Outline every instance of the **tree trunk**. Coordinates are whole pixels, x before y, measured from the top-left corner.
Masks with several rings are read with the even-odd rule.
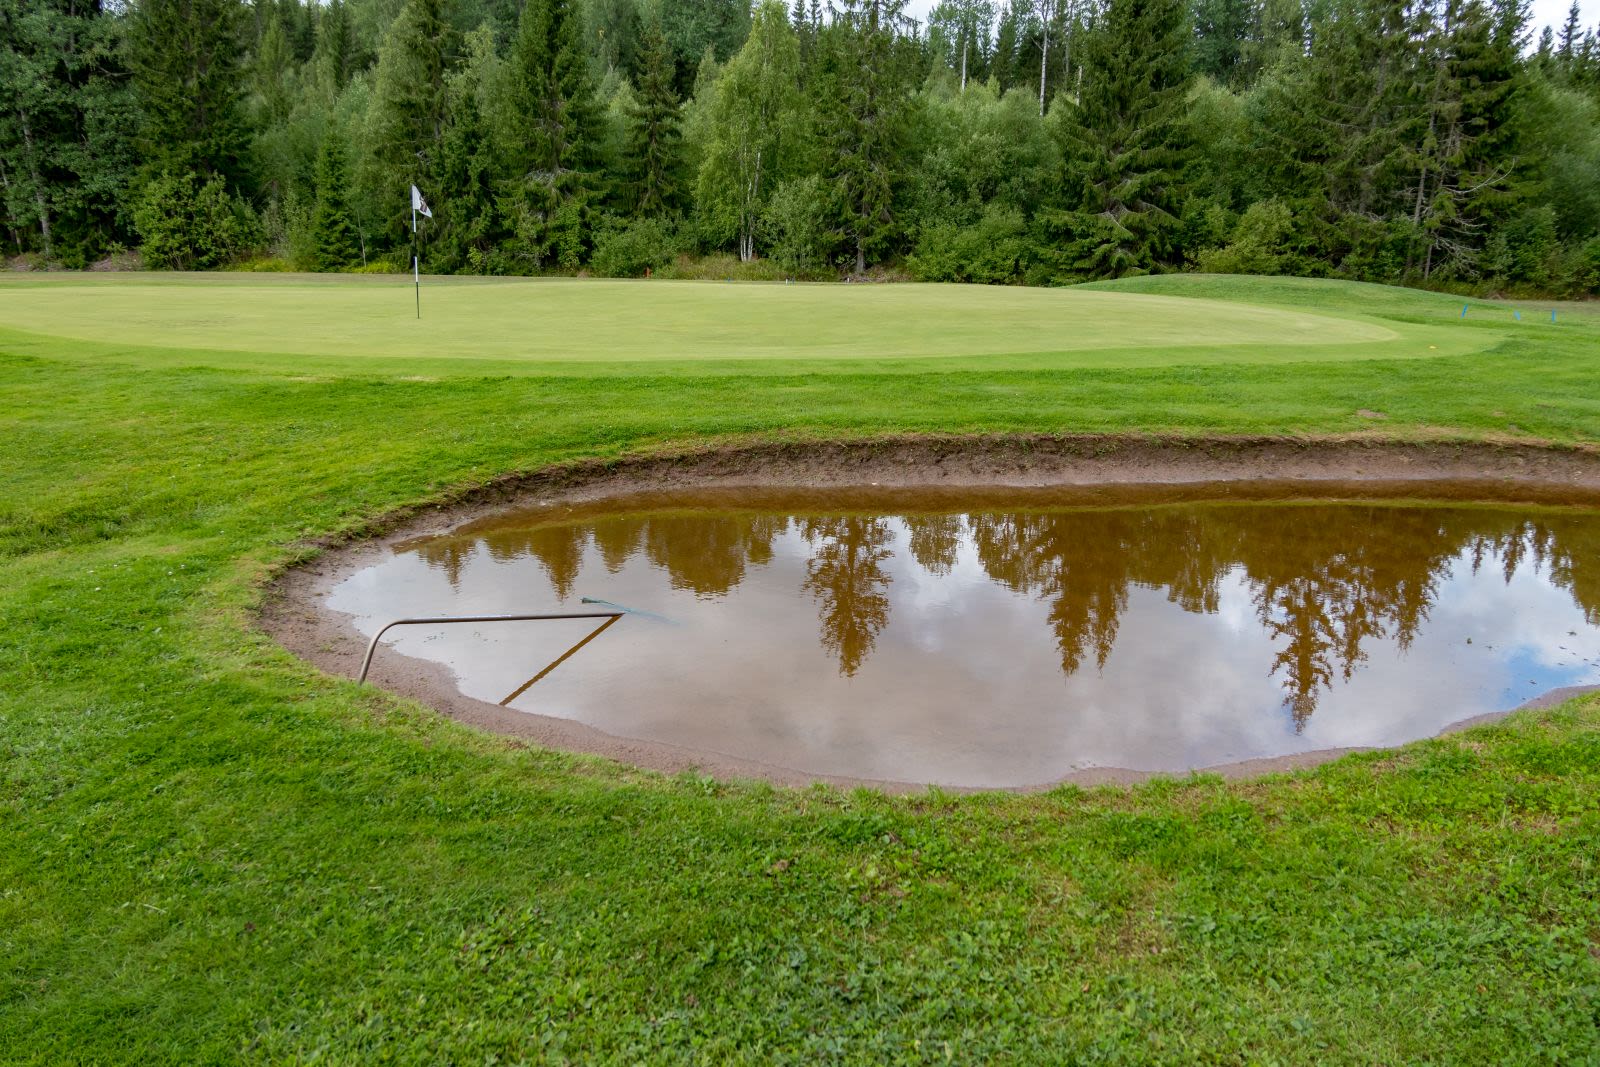
[[[11,223],[9,212],[7,216],[8,229],[13,243],[19,256],[24,250],[20,234]],[[0,161],[0,187],[4,192],[6,200],[9,201],[11,190],[8,174],[2,161]]]
[[[1044,116],[1046,108],[1046,96],[1047,64],[1051,8],[1049,0],[1045,0],[1041,8],[1042,35],[1041,40],[1041,63],[1039,113]]]
[[[53,258],[53,248],[49,212],[43,183],[38,172],[37,157],[26,112],[19,108],[17,112],[27,152],[28,165],[33,186],[33,196],[38,215],[43,252],[46,258]]]

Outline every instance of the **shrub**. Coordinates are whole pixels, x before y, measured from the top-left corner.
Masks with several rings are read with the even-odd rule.
[[[809,274],[823,267],[828,240],[826,216],[828,207],[821,178],[815,174],[802,178],[784,182],[773,193],[761,217],[758,235],[773,260],[786,271],[795,274]]]
[[[919,281],[974,282],[991,284],[1017,282],[1027,275],[1037,257],[1023,215],[1014,209],[992,204],[975,224],[967,226],[944,223],[926,227],[906,263],[911,275]]]
[[[229,270],[241,272],[262,273],[293,272],[297,269],[296,265],[290,261],[281,257],[268,255],[254,257],[238,261],[228,266]]]
[[[258,221],[246,202],[228,193],[220,177],[213,177],[202,184],[192,172],[174,176],[165,173],[148,182],[134,209],[134,225],[143,243],[140,250],[146,264],[153,269],[205,269],[225,265],[258,245],[261,237]]]
[[[662,277],[678,279],[721,281],[784,281],[790,276],[778,263],[770,259],[757,259],[746,262],[731,254],[716,254],[705,256],[680,255],[659,273]]]
[[[1522,211],[1490,236],[1483,255],[1484,273],[1504,282],[1526,284],[1542,289],[1551,288],[1561,271],[1562,250],[1557,233],[1556,213],[1553,207],[1543,206]]]
[[[1294,228],[1294,216],[1287,205],[1276,199],[1268,199],[1251,205],[1235,224],[1230,243],[1223,247],[1204,249],[1196,257],[1201,272],[1225,274],[1275,274],[1284,272],[1289,240]]]
[[[385,256],[374,256],[365,264],[351,267],[347,273],[364,274],[409,274],[412,269],[409,253],[402,259],[400,254],[392,254]]]
[[[640,277],[651,271],[657,271],[671,262],[677,250],[677,243],[671,227],[663,220],[656,218],[643,218],[625,222],[618,221],[602,227],[597,236],[595,250],[590,263],[591,271],[605,277]]]

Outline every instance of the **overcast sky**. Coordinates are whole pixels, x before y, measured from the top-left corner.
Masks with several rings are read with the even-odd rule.
[[[1532,0],[1531,35],[1535,43],[1543,27],[1549,25],[1559,32],[1560,27],[1564,24],[1571,0]],[[1580,0],[1580,9],[1584,26],[1592,29],[1600,18],[1600,0]],[[936,4],[938,0],[909,0],[908,13],[919,19],[925,19],[928,13]]]

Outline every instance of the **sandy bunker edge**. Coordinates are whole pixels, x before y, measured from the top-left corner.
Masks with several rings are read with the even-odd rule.
[[[1386,484],[1448,480],[1481,482],[1487,499],[1524,492],[1600,494],[1600,451],[1509,443],[1411,443],[1347,438],[1051,436],[899,437],[837,442],[765,442],[576,462],[500,477],[431,502],[392,511],[351,532],[312,543],[321,553],[270,578],[259,615],[260,627],[288,650],[326,672],[354,679],[368,643],[348,615],[325,607],[326,594],[343,579],[382,558],[400,541],[447,532],[475,519],[528,504],[575,504],[640,493],[709,488],[943,487],[976,489],[1283,481]],[[925,783],[858,779],[815,774],[711,751],[621,737],[569,720],[514,710],[463,696],[448,668],[386,649],[375,661],[369,679],[388,692],[419,701],[462,723],[550,748],[592,754],[664,773],[696,772],[726,778],[753,778],[794,786],[819,782],[900,792],[922,789]],[[1362,749],[1343,747],[1195,769],[1238,779],[1313,766]],[[1062,784],[1128,784],[1175,774],[1100,766],[1010,791],[1038,791]],[[1520,707],[1547,707],[1600,687],[1556,689]],[[1503,718],[1509,711],[1464,719],[1441,730],[1442,735]]]

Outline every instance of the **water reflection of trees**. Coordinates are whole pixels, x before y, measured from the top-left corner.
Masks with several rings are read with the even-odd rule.
[[[889,558],[893,533],[889,519],[874,517],[802,518],[799,527],[811,550],[804,587],[820,605],[821,645],[838,659],[842,673],[853,677],[889,620],[889,601],[886,590],[891,580],[882,567]]]
[[[857,672],[889,622],[892,551],[901,530],[914,563],[934,575],[949,575],[968,546],[985,576],[1009,589],[1045,602],[1064,674],[1108,662],[1133,587],[1158,590],[1186,612],[1217,613],[1223,581],[1233,575],[1249,592],[1257,620],[1275,647],[1269,671],[1283,683],[1286,709],[1302,727],[1324,691],[1358,671],[1374,642],[1391,641],[1404,651],[1420,631],[1447,571],[1459,560],[1475,571],[1496,566],[1508,581],[1519,568],[1532,563],[1573,596],[1591,623],[1600,626],[1600,520],[1555,511],[1527,521],[1502,510],[1310,504],[1134,508],[1122,510],[912,515],[896,518],[855,515],[799,517],[792,526],[809,552],[802,587],[818,604],[822,644],[848,676]],[[416,551],[455,582],[478,543],[497,561],[532,556],[540,562],[559,598],[571,596],[590,544],[613,574],[640,552],[675,586],[703,596],[723,596],[743,582],[748,568],[766,563],[792,520],[778,515],[685,512],[496,532],[477,541],[441,540],[420,545]]]

